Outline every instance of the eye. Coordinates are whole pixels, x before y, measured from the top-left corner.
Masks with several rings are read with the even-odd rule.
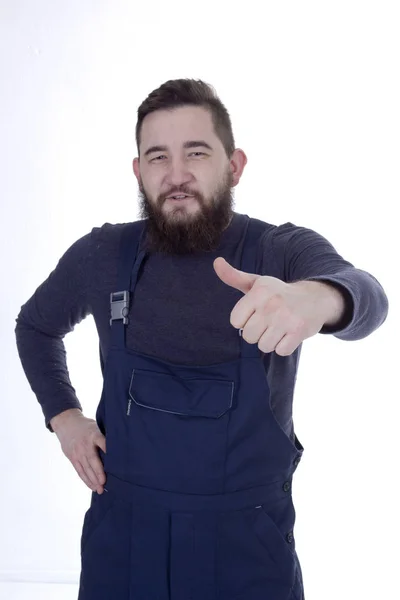
[[[159,162],[161,161],[156,160],[161,158],[166,155],[160,155],[151,160],[151,162],[157,161],[155,162]],[[196,154],[201,155],[205,155],[205,153],[203,152],[198,151],[191,153],[191,155]]]

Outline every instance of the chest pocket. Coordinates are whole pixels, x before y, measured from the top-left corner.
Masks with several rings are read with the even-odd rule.
[[[176,492],[209,494],[223,491],[225,461],[226,457],[229,416],[234,404],[235,383],[229,380],[197,378],[182,378],[172,374],[146,370],[134,369],[131,377],[127,410],[129,471],[137,484]]]

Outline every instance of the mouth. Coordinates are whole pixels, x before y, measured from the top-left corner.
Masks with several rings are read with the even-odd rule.
[[[176,195],[175,195],[167,197],[167,200],[181,201],[189,198],[193,198],[193,196],[184,194],[178,194]]]

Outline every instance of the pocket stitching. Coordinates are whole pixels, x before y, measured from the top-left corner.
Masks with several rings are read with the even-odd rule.
[[[294,560],[291,550],[287,547],[287,543],[271,517],[266,512],[262,506],[259,508],[253,508],[253,511],[257,511],[256,517],[254,520],[247,518],[243,512],[241,513],[245,521],[247,526],[258,541],[261,546],[268,555],[269,559],[276,565],[283,577],[287,577],[287,570],[285,572],[281,564],[278,560],[256,528],[256,522],[260,517],[260,515],[268,520],[268,526],[269,530],[274,530],[279,536],[279,540],[285,550],[285,559],[290,560],[288,559]]]
[[[194,412],[181,412],[176,409],[170,410],[163,408],[153,406],[149,404],[145,404],[140,402],[134,397],[132,388],[133,388],[134,379],[136,371],[141,372],[137,369],[133,369],[131,379],[129,386],[129,395],[136,405],[153,410],[170,414],[176,414],[189,417],[196,417],[215,418],[217,419],[225,415],[233,406],[233,401],[235,385],[235,381],[215,380],[208,380],[192,378],[187,381],[218,381],[219,383],[230,384],[231,392],[229,405],[224,407],[223,411],[216,415],[206,411],[207,414],[204,414],[204,408],[201,414]],[[163,373],[154,372],[155,375],[162,376],[173,379],[179,379],[179,378]]]
[[[99,526],[103,523],[106,516],[114,504],[114,500],[110,500],[109,507],[105,508],[97,522],[94,526],[92,530],[87,533],[84,540],[82,544],[81,553],[83,554],[86,548],[89,541],[92,537],[94,533],[98,530]],[[88,529],[93,518],[92,505],[87,512],[87,517],[92,517],[87,519],[86,527],[84,523],[84,528]],[[102,493],[107,493],[106,491]]]

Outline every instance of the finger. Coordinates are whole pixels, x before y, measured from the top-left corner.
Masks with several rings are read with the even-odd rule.
[[[105,436],[102,435],[95,438],[94,443],[101,448],[104,453],[106,453],[106,440]]]
[[[94,486],[94,491],[96,491],[101,488],[102,485],[92,467],[91,462],[93,458],[94,457],[90,456],[90,461],[86,455],[84,455],[81,459],[82,466],[84,467],[86,475],[87,475]]]
[[[295,334],[286,334],[280,341],[275,348],[275,352],[282,356],[287,356],[292,354],[299,346],[303,341],[302,337]]]
[[[277,309],[281,302],[280,299],[275,299],[272,297],[267,300],[266,297],[265,289],[256,285],[238,301],[231,312],[230,319],[231,324],[236,328],[244,328],[245,325],[256,312],[265,315],[271,313]]]
[[[80,461],[76,460],[72,463],[72,464],[80,477],[83,481],[92,491],[96,491],[96,486],[94,486],[89,478],[86,474],[85,470],[82,465]]]
[[[287,356],[292,354],[299,346],[303,342],[305,338],[304,322],[298,319],[294,318],[288,318],[288,322],[285,331],[286,335],[282,336],[281,340],[276,344],[275,351],[278,354],[282,356]]]
[[[258,341],[258,346],[261,351],[265,353],[269,353],[275,350],[275,352],[277,347],[286,336],[287,332],[286,328],[283,326],[279,327],[271,325],[267,327],[267,328],[261,336]],[[283,350],[285,347],[283,345]]]
[[[102,461],[100,459],[96,449],[94,452],[87,457],[89,465],[92,469],[100,485],[104,484],[106,479]]]
[[[239,329],[244,327],[255,312],[256,308],[253,302],[251,297],[249,297],[249,293],[241,298],[236,304],[231,313],[230,318],[230,322],[233,327]]]
[[[264,334],[266,334],[270,327],[272,327],[271,321],[272,319],[271,315],[267,315],[259,311],[255,311],[251,316],[246,323],[243,329],[242,336],[245,341],[251,344],[254,344],[259,342]],[[272,338],[265,337],[265,342],[273,342]],[[275,341],[278,342],[281,338],[283,334]],[[273,328],[269,333],[270,336],[272,336],[272,332]],[[265,352],[266,350],[262,350]]]
[[[257,274],[247,273],[239,270],[230,265],[223,257],[219,257],[213,262],[214,269],[218,276],[224,283],[245,293],[249,292],[254,284],[261,276]]]

